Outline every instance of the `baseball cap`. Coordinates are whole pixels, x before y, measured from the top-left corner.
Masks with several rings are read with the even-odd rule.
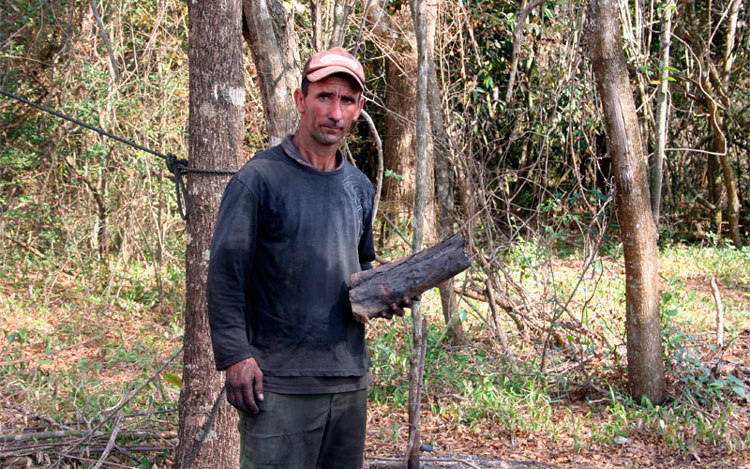
[[[302,79],[306,78],[311,82],[316,82],[326,77],[336,73],[344,73],[352,76],[363,91],[365,79],[363,67],[356,58],[342,47],[335,47],[328,50],[317,53],[311,56],[307,61],[303,70]]]

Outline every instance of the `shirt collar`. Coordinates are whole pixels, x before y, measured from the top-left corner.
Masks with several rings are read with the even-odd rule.
[[[294,134],[288,134],[281,144],[281,147],[288,156],[300,164],[320,172],[320,170],[312,165],[307,159],[299,150],[293,142]],[[344,159],[343,154],[340,149],[336,149],[336,166],[333,171],[336,171],[342,168]]]

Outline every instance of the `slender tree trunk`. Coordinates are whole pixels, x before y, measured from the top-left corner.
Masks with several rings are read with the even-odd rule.
[[[300,62],[298,40],[292,21],[286,13],[283,3],[279,0],[243,0],[244,20],[247,25],[247,39],[257,71],[264,111],[268,128],[269,142],[271,146],[278,144],[287,134],[295,132],[298,118],[293,98],[294,90],[300,86],[301,66]]]
[[[245,93],[243,80],[241,36],[241,0],[217,0],[208,2],[188,2],[190,25],[188,50],[190,78],[189,162],[191,166],[203,168],[237,168],[242,150]],[[227,177],[213,175],[190,173],[188,200],[191,209],[187,226],[186,271],[186,303],[183,380],[179,403],[179,438],[175,467],[181,467],[192,455],[196,441],[223,387],[223,375],[216,371],[210,342],[205,287],[211,240],[216,216]],[[239,440],[236,428],[237,412],[225,402],[221,403],[216,420],[191,467],[200,468],[236,467],[239,460]]]
[[[429,113],[430,127],[433,139],[435,178],[435,195],[437,203],[436,229],[437,239],[444,239],[453,233],[454,209],[451,151],[451,147],[447,133],[443,116],[442,102],[440,94],[441,87],[437,77],[437,70],[434,59],[434,38],[430,43],[429,67],[427,104]],[[463,328],[456,311],[458,306],[454,285],[456,281],[452,278],[439,286],[443,316],[448,330],[448,336],[452,339],[459,340],[463,339]],[[430,24],[430,31],[433,38],[437,19],[438,0],[429,1],[427,13]]]
[[[434,187],[429,176],[432,170],[430,163],[431,157],[428,153],[428,137],[429,121],[427,101],[428,97],[428,80],[431,49],[430,48],[430,35],[427,16],[427,0],[411,0],[410,4],[417,41],[417,52],[418,64],[416,89],[417,93],[416,118],[416,181],[413,230],[413,252],[422,250],[426,209]],[[412,308],[412,345],[410,361],[408,413],[409,417],[409,433],[406,452],[406,467],[410,469],[420,468],[421,424],[420,408],[426,345],[426,320],[422,320],[421,307],[418,301]]]
[[[665,398],[664,366],[663,362],[659,313],[657,234],[650,207],[648,182],[641,137],[622,46],[622,32],[616,0],[588,0],[588,22],[586,34],[586,50],[595,72],[598,92],[601,96],[608,139],[615,177],[617,210],[623,240],[626,274],[626,286],[628,378],[630,391],[636,402],[646,397],[653,403],[662,403]]]
[[[740,206],[736,180],[729,156],[729,147],[726,135],[720,132],[718,136],[723,149],[719,158],[727,191],[727,215],[730,237],[736,247],[742,247],[742,241],[739,228]],[[735,56],[734,51],[737,26],[741,0],[731,0],[728,11],[728,23],[725,38],[722,65],[720,73],[721,84],[723,89],[724,107],[723,113],[728,113],[732,103],[728,98],[731,78],[731,73]]]
[[[320,52],[322,49],[322,11],[324,0],[310,0],[310,4],[312,27],[312,32],[313,36],[312,41],[312,45],[315,52]]]
[[[709,202],[713,205],[712,218],[718,237],[722,232],[722,213],[721,208],[723,191],[726,187],[727,203],[727,217],[730,237],[737,247],[742,245],[739,228],[739,218],[740,206],[736,180],[729,156],[729,147],[726,134],[727,130],[726,117],[733,103],[729,97],[733,64],[736,54],[734,50],[741,0],[730,0],[721,16],[721,21],[727,26],[723,29],[724,35],[724,47],[720,58],[716,63],[711,52],[712,42],[720,24],[713,25],[712,16],[716,12],[711,8],[704,8],[704,15],[697,21],[694,2],[684,2],[687,19],[684,23],[689,33],[691,45],[695,48],[696,55],[702,63],[700,80],[702,84],[700,88],[705,98],[712,132],[712,151],[717,154],[708,156]],[[703,38],[709,31],[713,32],[708,41]]]
[[[663,174],[663,164],[666,157],[665,152],[667,136],[667,129],[669,102],[668,80],[669,76],[671,32],[672,2],[668,1],[662,10],[662,27],[660,37],[660,68],[659,77],[660,81],[657,93],[656,146],[651,173],[650,189],[652,214],[657,227],[659,222]]]
[[[343,46],[346,29],[346,24],[352,7],[351,6],[350,0],[334,0],[333,19],[333,26],[331,36],[329,43],[329,48],[339,46]]]
[[[520,10],[516,16],[516,22],[513,34],[513,49],[508,84],[506,91],[505,98],[506,106],[512,102],[515,82],[519,64],[522,44],[523,46],[523,37],[526,27],[526,21],[531,11],[542,3],[542,0],[535,0],[529,5],[527,0],[522,0]]]
[[[722,204],[723,186],[721,182],[721,167],[718,156],[710,153],[707,157],[708,198],[709,203],[714,207],[711,212],[711,222],[714,227],[716,238],[721,240],[722,234],[722,227],[723,221]],[[719,151],[719,146],[714,139],[711,146],[711,151],[715,153]]]

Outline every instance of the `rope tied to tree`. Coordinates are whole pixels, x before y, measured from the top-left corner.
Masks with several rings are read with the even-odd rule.
[[[138,144],[132,141],[118,136],[43,105],[31,101],[23,97],[7,91],[0,88],[0,94],[75,124],[79,126],[98,133],[103,136],[158,157],[164,160],[167,168],[174,178],[176,202],[181,218],[187,221],[189,214],[189,206],[186,185],[183,175],[189,173],[220,175],[234,175],[236,170],[201,168],[190,167],[187,159],[181,159],[170,153],[164,154]]]

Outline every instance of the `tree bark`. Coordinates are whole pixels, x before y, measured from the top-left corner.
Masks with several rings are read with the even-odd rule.
[[[413,252],[421,251],[423,243],[426,213],[434,187],[434,183],[431,176],[434,175],[433,160],[428,138],[429,120],[427,103],[428,89],[428,79],[431,50],[430,45],[431,40],[427,16],[427,0],[411,0],[410,5],[417,42],[416,109],[416,127],[415,172],[416,180],[413,223]],[[420,468],[421,424],[421,397],[423,382],[427,322],[422,316],[420,303],[416,302],[412,308],[412,345],[410,361],[408,414],[409,418],[409,433],[405,456],[406,467],[410,469]]]
[[[298,40],[292,21],[286,13],[283,3],[279,0],[243,0],[244,20],[248,26],[246,38],[250,48],[257,71],[265,117],[267,123],[270,146],[278,144],[289,134],[296,131],[298,117],[293,97],[294,90],[300,86],[301,66],[299,52]]]
[[[389,309],[390,305],[405,297],[412,298],[467,269],[471,264],[464,250],[465,241],[461,235],[457,234],[427,249],[377,268],[353,274],[349,281],[349,295],[354,316],[363,323]]]
[[[720,162],[727,191],[727,217],[729,225],[730,236],[735,246],[739,248],[742,244],[739,227],[740,205],[736,181],[729,157],[729,147],[725,133],[719,131],[717,136],[722,147]],[[723,113],[728,113],[732,103],[728,98],[731,78],[731,73],[735,56],[734,51],[737,26],[741,0],[731,0],[728,9],[728,24],[725,36],[725,40],[720,77],[723,90],[722,95],[724,103]]]
[[[416,176],[415,150],[416,90],[414,84],[417,77],[417,60],[413,27],[413,21],[406,10],[401,10],[388,14],[380,1],[368,9],[369,20],[373,23],[373,32],[384,44],[386,79],[386,111],[384,139],[385,167],[389,175],[384,181],[383,190],[382,212],[396,218],[407,217],[411,214],[415,198]],[[425,238],[429,240],[438,239],[434,229],[435,211],[431,190],[428,195],[430,199],[425,206]],[[434,184],[432,152],[428,150],[427,158],[429,184]],[[433,145],[428,135],[427,145]]]
[[[383,212],[397,218],[408,216],[411,212],[415,189],[414,123],[416,116],[416,89],[413,84],[416,77],[417,61],[413,44],[414,38],[409,36],[412,29],[409,19],[403,11],[398,11],[389,16],[380,4],[370,9],[375,25],[373,32],[384,41],[387,46],[384,54],[386,79],[385,102],[386,110],[384,140],[384,155],[387,174],[383,187]]]
[[[673,3],[669,0],[663,8],[662,15],[660,41],[660,59],[659,86],[657,90],[656,145],[650,181],[651,208],[654,222],[658,227],[660,211],[663,174],[663,164],[666,157],[665,152],[667,136],[667,129],[669,102],[669,94],[668,85],[670,57],[671,29],[671,23]]]
[[[586,33],[586,51],[594,69],[598,91],[601,97],[608,141],[612,159],[615,179],[617,208],[624,248],[626,279],[626,317],[629,392],[639,403],[644,396],[657,405],[665,400],[665,387],[659,311],[657,234],[650,207],[648,181],[641,137],[622,44],[622,32],[616,0],[588,0],[588,24]]]
[[[241,0],[217,0],[209,2],[188,2],[190,25],[188,50],[190,79],[189,166],[205,168],[236,168],[241,157],[244,126],[244,109],[245,93],[243,80],[241,34]],[[179,438],[175,467],[181,467],[191,453],[215,402],[223,387],[223,377],[215,368],[210,340],[206,303],[206,276],[214,223],[227,177],[214,175],[190,173],[188,199],[191,209],[187,227],[186,268],[186,312],[185,319],[183,381],[179,403]],[[236,428],[237,412],[222,401],[215,424],[190,467],[199,468],[236,467],[239,459],[239,440]]]
[[[529,6],[526,0],[522,0],[521,7],[516,17],[516,22],[513,34],[513,49],[511,61],[511,65],[505,97],[506,106],[512,103],[515,81],[520,59],[521,48],[523,44],[523,37],[526,27],[526,21],[531,11],[541,5],[542,0],[534,0]]]
[[[438,239],[444,239],[454,231],[453,225],[454,219],[454,203],[452,174],[451,147],[443,117],[441,94],[441,88],[437,75],[437,69],[434,59],[434,33],[437,20],[437,12],[438,2],[433,0],[428,3],[427,12],[431,37],[430,44],[428,87],[427,103],[433,144],[435,181],[435,196],[437,204],[436,227],[436,234]],[[443,317],[448,331],[448,338],[455,340],[461,340],[464,334],[462,324],[456,313],[458,306],[457,298],[455,294],[454,279],[451,278],[439,286]]]

